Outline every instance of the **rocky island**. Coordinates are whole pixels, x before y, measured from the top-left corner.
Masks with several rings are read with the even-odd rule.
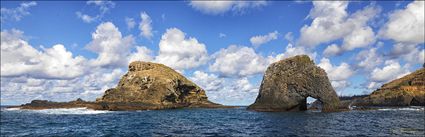
[[[378,89],[373,92],[368,96],[363,98],[353,99],[351,105],[354,106],[412,106],[425,106],[425,68],[422,68],[412,73],[398,79],[392,81],[383,85]]]
[[[270,64],[265,73],[261,84],[259,93],[255,103],[248,107],[249,110],[264,111],[300,111],[307,110],[306,98],[311,97],[315,98],[322,103],[323,107],[322,111],[328,112],[329,111],[336,111],[339,105],[339,99],[330,82],[325,71],[319,67],[315,65],[313,61],[306,55],[300,55],[289,58]]]
[[[230,107],[232,106],[225,106],[209,101],[204,90],[174,70],[162,64],[147,62],[138,61],[130,63],[128,70],[129,70],[120,80],[117,87],[106,90],[103,96],[99,98],[94,102],[90,102],[79,99],[75,101],[65,102],[52,102],[44,100],[34,100],[30,103],[19,106],[20,108],[27,109],[38,109],[61,108],[86,107],[91,109],[100,110],[148,110],[165,109],[189,107],[217,108]]]

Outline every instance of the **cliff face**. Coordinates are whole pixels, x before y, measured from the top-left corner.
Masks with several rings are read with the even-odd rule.
[[[356,101],[355,105],[360,106],[409,106],[413,105],[418,106],[425,106],[425,68],[422,68],[410,74],[398,79],[392,81],[383,85],[378,89],[373,92],[367,97]]]
[[[324,104],[322,111],[335,111],[340,103],[336,93],[332,87],[325,71],[319,67],[317,67],[309,57],[305,55],[299,55],[276,62],[270,65],[267,69],[263,78],[258,96],[254,104],[250,105],[248,109],[260,111],[300,111],[307,110],[306,98],[311,97],[315,98]]]

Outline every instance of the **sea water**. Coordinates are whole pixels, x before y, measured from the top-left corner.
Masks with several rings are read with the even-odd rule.
[[[372,110],[360,111],[355,110],[342,112],[324,113],[315,111],[295,112],[261,112],[249,111],[244,107],[228,109],[210,109],[192,108],[165,110],[139,111],[97,111],[84,108],[62,109],[30,110],[10,109],[3,107],[1,109],[1,136],[289,136],[293,135],[306,136],[425,136],[424,118],[425,114],[424,107],[390,108],[384,108]]]

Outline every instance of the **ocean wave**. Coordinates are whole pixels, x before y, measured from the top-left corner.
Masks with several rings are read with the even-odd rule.
[[[377,110],[384,111],[424,111],[425,109],[424,107],[408,107],[404,108],[385,108],[379,109]]]
[[[20,110],[20,108],[4,108],[3,110],[7,111],[11,111]]]
[[[3,110],[10,111],[16,111],[31,112],[47,114],[65,114],[80,115],[95,114],[112,113],[112,111],[100,110],[87,109],[86,107],[83,107],[79,108],[64,108],[50,109],[34,110],[30,110],[15,108],[7,108]]]
[[[67,108],[55,109],[51,109],[35,110],[35,111],[39,113],[50,114],[83,114],[97,114],[110,113],[113,111],[98,110],[88,109],[84,107],[80,108]]]

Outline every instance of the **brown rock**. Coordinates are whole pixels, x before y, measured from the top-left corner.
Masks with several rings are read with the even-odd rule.
[[[116,88],[108,89],[102,97],[97,99],[95,102],[110,105],[114,104],[115,108],[119,109],[127,104],[130,106],[135,106],[133,104],[145,104],[140,106],[153,106],[161,108],[163,107],[167,108],[182,107],[189,107],[193,106],[196,107],[200,106],[205,107],[218,107],[223,106],[218,104],[210,102],[207,97],[204,90],[174,70],[162,64],[147,62],[136,61],[131,63],[129,66],[129,72],[122,77]],[[112,107],[110,106],[104,107],[109,109]]]
[[[362,99],[356,100],[352,105],[359,106],[412,106],[410,105],[419,106],[425,106],[425,69],[422,68],[410,74],[398,79],[392,81],[383,85],[378,89],[373,92],[368,96]]]
[[[254,104],[250,105],[247,109],[259,111],[300,111],[307,110],[306,97],[312,97],[322,102],[322,111],[334,111],[338,108],[339,100],[336,93],[332,87],[324,70],[316,66],[312,60],[306,55],[297,56],[278,61],[270,65],[267,69],[263,78],[258,96]]]

